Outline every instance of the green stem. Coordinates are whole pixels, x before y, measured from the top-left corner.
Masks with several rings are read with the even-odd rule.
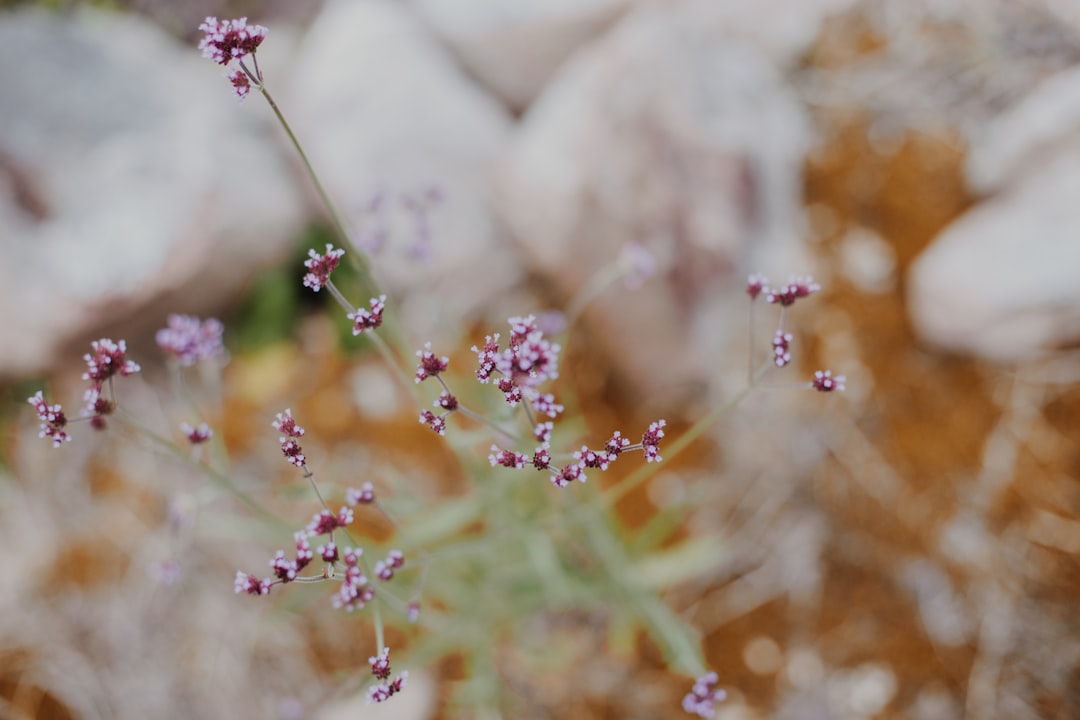
[[[365,252],[353,244],[335,205],[320,180],[300,143],[276,102],[264,85],[260,85],[260,90],[292,143],[329,214],[335,230],[342,244],[348,246],[353,252],[349,254],[362,282],[372,295],[377,296],[381,294],[380,288],[371,273],[370,263]]]
[[[717,421],[741,402],[752,390],[756,389],[758,382],[773,364],[769,362],[761,366],[746,386],[692,426],[688,431],[664,449],[662,453],[665,460],[672,460],[683,452],[686,448],[703,434]],[[600,505],[609,507],[625,496],[632,490],[640,485],[652,475],[656,468],[652,463],[642,465],[618,484],[610,487],[597,497]]]
[[[121,409],[117,409],[116,416],[137,432],[160,446],[179,459],[194,466],[210,479],[253,510],[265,520],[282,527],[288,527],[288,524],[234,484],[228,477],[209,466],[199,462],[177,444],[153,431],[135,418]]]

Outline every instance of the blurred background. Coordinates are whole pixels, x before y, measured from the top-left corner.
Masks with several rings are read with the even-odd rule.
[[[319,3],[135,0],[103,3],[0,2],[0,247],[2,451],[0,474],[0,718],[242,717],[455,717],[445,701],[463,671],[453,656],[411,671],[413,688],[386,708],[366,708],[350,681],[372,653],[370,627],[327,611],[322,594],[278,593],[270,604],[230,593],[236,568],[258,568],[285,537],[248,520],[185,465],[121,428],[73,427],[74,441],[57,451],[41,440],[25,399],[40,387],[74,417],[81,397],[81,357],[92,338],[124,337],[144,373],[122,384],[121,404],[166,438],[196,405],[214,428],[234,483],[300,524],[311,513],[278,455],[272,415],[289,405],[308,430],[307,455],[326,457],[329,484],[402,483],[426,498],[459,494],[471,480],[383,369],[300,284],[305,250],[331,242],[326,216],[283,133],[258,95],[238,105],[220,71],[195,50],[202,18],[244,16],[271,29],[258,64],[359,244],[367,248],[411,346],[430,341],[468,376],[470,346],[517,314],[567,309],[612,265],[635,270],[597,295],[569,330],[560,386],[594,436],[668,417],[670,439],[743,387],[749,363],[766,360],[777,317],[765,306],[748,315],[746,275],[812,274],[825,290],[791,309],[794,364],[768,377],[783,388],[755,393],[618,508],[630,528],[681,507],[676,536],[723,534],[706,568],[665,595],[672,607],[701,631],[707,660],[730,695],[718,718],[914,718],[1080,718],[1080,237],[1080,6],[1066,0],[368,0]],[[648,641],[603,653],[604,619],[582,615],[535,629],[553,666],[541,676],[511,648],[493,648],[504,681],[537,718],[674,718],[688,679],[672,676]],[[232,360],[224,369],[173,387],[152,339],[170,311],[222,317]],[[797,387],[821,367],[848,376],[846,393],[820,396]]]

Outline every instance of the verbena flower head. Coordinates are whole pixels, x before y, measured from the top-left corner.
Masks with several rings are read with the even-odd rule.
[[[419,415],[419,420],[421,424],[426,424],[435,432],[439,435],[445,435],[446,423],[445,418],[435,414],[430,411],[425,409]]]
[[[766,288],[766,300],[770,303],[790,306],[798,299],[806,297],[815,292],[819,291],[822,287],[809,276],[791,276],[787,285],[779,288]]]
[[[296,424],[291,413],[291,409],[286,409],[285,411],[276,415],[276,419],[271,426],[282,434],[279,439],[282,451],[288,461],[300,469],[306,467],[306,458],[296,440],[304,435],[304,428]]]
[[[238,571],[235,578],[234,585],[234,592],[238,594],[245,593],[255,595],[268,595],[273,582],[271,578],[260,579],[253,575]]]
[[[125,341],[114,342],[106,337],[91,343],[92,352],[84,355],[84,359],[88,366],[88,370],[82,375],[82,379],[90,381],[99,385],[115,375],[128,376],[136,373],[141,370],[140,366],[132,360],[127,359]]]
[[[309,259],[305,261],[304,266],[310,271],[303,277],[303,285],[317,292],[329,282],[330,274],[338,267],[340,260],[345,254],[344,249],[336,249],[330,244],[326,244],[326,254],[319,254],[313,248],[308,251]]]
[[[831,370],[820,370],[815,372],[814,377],[811,383],[811,387],[820,392],[844,391],[845,387],[846,377],[843,375],[832,376]]]
[[[200,361],[222,357],[225,353],[222,339],[224,327],[220,321],[214,318],[208,318],[204,321],[195,316],[176,314],[170,314],[167,319],[167,326],[157,331],[155,338],[158,345],[165,354],[175,357],[181,366],[190,366]]]
[[[402,671],[393,681],[389,680],[391,672],[388,647],[384,647],[378,656],[368,658],[373,676],[380,681],[368,691],[368,702],[382,703],[403,690],[406,684],[408,676],[408,671]]]
[[[368,581],[359,566],[359,561],[362,554],[362,549],[349,547],[342,550],[341,555],[342,562],[346,565],[345,578],[337,593],[332,597],[332,606],[337,609],[344,609],[348,612],[361,609],[374,597],[374,590],[368,585]]]
[[[688,713],[704,718],[713,718],[715,714],[714,703],[726,700],[726,691],[715,687],[718,682],[718,675],[714,672],[710,672],[697,679],[689,693],[683,698],[682,707]]]
[[[375,500],[375,494],[373,486],[371,482],[364,482],[360,489],[352,488],[348,488],[345,493],[345,499],[347,505],[354,506],[360,504],[372,504]]]
[[[370,309],[359,308],[354,312],[348,313],[347,317],[354,322],[353,333],[354,336],[366,331],[375,329],[381,326],[383,313],[385,308],[386,295],[381,295],[377,298],[371,298],[369,303]]]
[[[499,334],[487,336],[483,347],[472,346],[478,357],[477,379],[482,383],[488,383],[497,375],[496,385],[509,405],[515,406],[524,399],[534,403],[536,411],[553,418],[564,409],[555,403],[552,395],[541,395],[538,388],[542,383],[558,378],[558,366],[560,346],[549,342],[539,327],[535,315],[524,317],[513,317],[508,319],[511,329],[508,348],[499,350]]]
[[[249,76],[242,70],[236,70],[225,74],[226,79],[228,79],[233,88],[233,92],[239,101],[243,101],[250,94],[251,86],[251,82]]]
[[[34,396],[28,398],[28,403],[33,406],[40,422],[39,438],[48,438],[52,441],[54,447],[59,447],[64,442],[70,442],[71,438],[63,428],[67,425],[67,420],[60,404],[48,405],[44,399],[42,391],[38,391]]]
[[[793,339],[792,334],[786,333],[782,330],[777,330],[774,336],[772,343],[774,351],[774,364],[778,367],[784,367],[791,362],[790,344]]]
[[[213,436],[213,431],[205,422],[201,423],[197,426],[193,426],[185,421],[180,424],[180,430],[188,439],[191,444],[196,445],[206,442]]]
[[[435,377],[448,368],[449,358],[445,356],[440,357],[435,355],[431,350],[431,342],[427,342],[422,350],[416,351],[416,355],[420,360],[415,375],[415,382],[419,383],[430,377]]]
[[[198,29],[205,33],[198,46],[204,57],[210,59],[219,64],[226,65],[235,60],[239,60],[255,52],[267,35],[268,28],[258,25],[248,25],[246,17],[233,20],[220,21],[215,17],[207,17]]]
[[[643,434],[642,441],[642,446],[645,456],[647,462],[660,462],[662,459],[659,453],[659,443],[665,434],[663,429],[666,425],[666,421],[662,419],[651,423],[647,431]]]
[[[752,300],[756,299],[768,286],[768,281],[766,277],[758,273],[756,273],[749,276],[747,280],[747,285],[746,292]]]

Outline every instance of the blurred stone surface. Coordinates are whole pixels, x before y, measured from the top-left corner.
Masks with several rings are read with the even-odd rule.
[[[410,10],[398,3],[380,0],[328,3],[297,51],[286,110],[296,118],[295,127],[323,181],[358,239],[364,240],[373,197],[382,194],[386,240],[373,256],[377,275],[388,290],[404,298],[403,323],[416,336],[437,341],[450,326],[461,328],[461,319],[482,306],[491,294],[515,284],[521,275],[516,255],[501,238],[489,207],[487,186],[490,167],[508,141],[512,122],[504,109],[465,75]],[[430,247],[423,258],[413,252],[418,228],[402,201],[434,187],[443,197],[430,211]]]
[[[511,109],[518,111],[525,109],[539,93],[560,65],[578,48],[603,31],[633,4],[634,0],[496,0],[415,0],[418,12],[448,46],[466,69],[495,94]]]
[[[805,114],[771,61],[761,51],[728,32],[724,13],[711,3],[642,6],[563,66],[523,119],[521,130],[501,165],[496,186],[498,206],[534,266],[569,300],[602,268],[614,262],[628,243],[640,244],[653,254],[658,274],[634,291],[616,283],[589,305],[584,319],[623,378],[654,390],[716,378],[718,353],[734,355],[745,369],[744,323],[733,324],[726,305],[746,300],[739,290],[748,267],[780,278],[806,267],[795,258],[800,230],[800,167],[807,139]],[[668,350],[683,347],[673,365]]]
[[[1026,172],[1035,171],[1058,152],[1062,145],[1080,145],[1080,68],[1073,68],[1057,74],[1037,84],[1030,93],[1006,111],[993,118],[971,137],[966,172],[967,181],[975,192],[986,194],[1002,190]]]
[[[234,295],[260,266],[280,257],[293,240],[301,220],[301,207],[284,163],[249,107],[238,107],[218,69],[149,24],[134,17],[82,8],[63,14],[27,9],[0,15],[0,245],[0,303],[10,311],[0,331],[0,377],[40,372],[66,344],[119,322],[148,330],[161,323],[169,310],[207,311]]]
[[[1080,339],[1080,288],[1076,281],[1076,270],[1080,265],[1080,248],[1075,229],[1080,223],[1080,142],[1063,146],[996,196],[989,198],[954,222],[921,254],[909,271],[907,303],[916,332],[927,342],[948,350],[1003,361],[1028,359]]]

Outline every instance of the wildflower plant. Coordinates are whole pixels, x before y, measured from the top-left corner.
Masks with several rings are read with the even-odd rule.
[[[436,348],[426,341],[408,348],[405,329],[385,327],[396,302],[380,289],[363,250],[353,243],[300,144],[268,90],[255,55],[269,31],[245,20],[205,19],[200,47],[205,57],[224,67],[233,92],[242,100],[253,91],[263,95],[297,150],[333,221],[339,242],[308,250],[301,284],[313,293],[328,292],[352,326],[352,333],[370,338],[383,360],[416,401],[418,422],[451,445],[468,486],[460,497],[404,502],[384,498],[385,477],[358,477],[330,496],[317,478],[333,461],[324,451],[309,453],[303,448],[310,436],[290,407],[267,419],[263,432],[276,433],[282,458],[308,487],[311,506],[286,519],[275,515],[230,479],[227,472],[199,455],[200,446],[216,441],[215,429],[201,415],[178,422],[175,442],[122,415],[131,426],[199,468],[208,478],[240,499],[280,537],[282,547],[267,549],[265,566],[236,570],[232,590],[252,602],[287,591],[292,584],[325,586],[324,608],[373,627],[375,639],[366,692],[370,702],[382,703],[407,690],[408,670],[392,672],[386,627],[393,624],[407,663],[429,663],[450,655],[463,656],[466,670],[458,700],[497,713],[514,703],[499,686],[501,671],[491,649],[520,633],[523,619],[571,609],[593,610],[625,635],[643,632],[655,643],[674,672],[697,678],[681,703],[688,714],[709,718],[726,695],[716,674],[708,671],[693,629],[662,601],[659,592],[701,565],[693,563],[659,583],[643,580],[642,565],[661,562],[696,546],[634,548],[614,504],[650,478],[659,464],[675,457],[762,382],[768,371],[789,368],[798,345],[789,325],[792,308],[822,289],[809,277],[794,276],[776,287],[761,275],[750,275],[745,288],[752,308],[763,303],[778,307],[778,324],[765,360],[756,366],[752,355],[745,387],[673,439],[665,418],[654,418],[644,428],[614,427],[597,437],[582,438],[557,393],[564,343],[538,314],[515,315],[471,346],[471,366],[457,368],[453,348]],[[59,448],[70,441],[71,425],[81,420],[100,430],[118,409],[118,381],[141,371],[123,342],[101,338],[86,355],[84,409],[74,420],[39,392],[28,399],[40,422],[40,436]],[[224,362],[223,325],[218,320],[172,314],[155,339],[174,372]],[[635,245],[586,287],[557,325],[571,325],[588,302],[619,276],[637,284],[653,270],[648,254]],[[359,271],[364,301],[356,302],[334,283],[334,274],[344,260]],[[845,377],[821,369],[800,386],[822,392],[843,391]],[[374,542],[362,531],[379,517],[394,530],[389,543]],[[428,233],[426,212],[442,195],[413,200],[410,208]],[[602,486],[586,481],[633,462],[637,466]]]

